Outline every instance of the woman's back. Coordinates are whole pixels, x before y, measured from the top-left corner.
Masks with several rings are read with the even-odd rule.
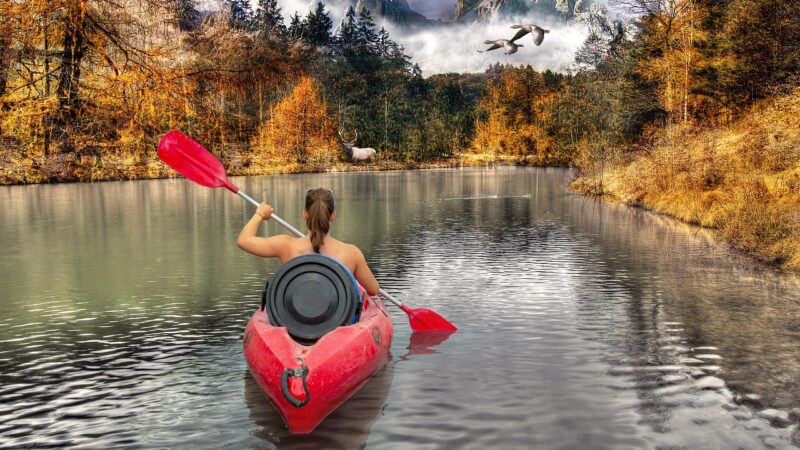
[[[257,256],[270,257],[277,257],[284,263],[298,256],[311,253],[320,253],[335,259],[351,271],[357,280],[367,291],[371,295],[377,295],[380,288],[367,264],[363,254],[356,246],[339,241],[329,234],[330,224],[335,218],[334,205],[332,191],[325,189],[308,190],[306,197],[306,208],[304,214],[310,235],[297,238],[286,235],[280,235],[263,238],[256,236],[258,228],[262,220],[268,220],[272,212],[272,207],[267,204],[260,205],[252,220],[245,225],[237,240],[237,245],[244,250]]]
[[[329,235],[324,237],[324,243],[320,248],[319,253],[328,256],[337,260],[354,273],[357,269],[358,264],[361,253],[356,246],[342,242]],[[281,257],[282,264],[295,257],[306,254],[315,253],[310,238],[307,236],[297,238],[293,238],[286,243],[286,249]]]

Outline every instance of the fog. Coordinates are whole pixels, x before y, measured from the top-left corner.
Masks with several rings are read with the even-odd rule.
[[[552,19],[545,19],[533,17],[524,17],[517,20],[504,20],[486,24],[455,24],[412,32],[403,32],[386,25],[395,40],[405,46],[406,53],[412,56],[414,62],[419,64],[425,75],[447,72],[482,72],[491,64],[497,63],[521,65],[528,64],[539,70],[549,69],[562,72],[573,64],[575,53],[586,37],[585,28],[578,26],[570,26]],[[541,46],[537,47],[529,34],[516,41],[523,46],[514,54],[506,56],[504,47],[483,54],[477,51],[486,49],[490,46],[482,43],[486,40],[509,39],[518,31],[509,27],[515,23],[533,23],[550,30]]]
[[[392,39],[405,47],[406,53],[412,57],[412,62],[419,64],[425,76],[448,72],[483,72],[491,64],[498,62],[505,64],[530,65],[539,70],[548,69],[563,72],[573,64],[575,54],[588,33],[582,25],[570,25],[555,17],[530,15],[503,19],[487,23],[453,24],[432,25],[425,29],[405,29],[378,18],[376,24],[387,28],[390,32]],[[509,28],[514,23],[533,23],[550,30],[541,46],[537,48],[529,34],[517,41],[524,46],[512,55],[505,55],[503,48],[484,53],[477,52],[488,47],[482,41],[513,37],[517,30]],[[454,2],[450,0],[429,1],[411,0],[410,5],[430,17],[448,18]],[[303,16],[316,5],[317,0],[278,0],[287,21],[296,12]],[[352,4],[352,0],[330,0],[325,2],[336,29],[347,7]]]

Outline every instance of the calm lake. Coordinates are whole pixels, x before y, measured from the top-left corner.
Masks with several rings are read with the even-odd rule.
[[[302,226],[302,199],[308,187],[330,187],[336,195],[338,218],[332,234],[360,246],[385,289],[414,307],[432,308],[461,328],[443,342],[410,333],[405,315],[392,307],[395,330],[390,363],[310,436],[291,436],[249,375],[241,349],[242,329],[260,301],[260,288],[278,264],[246,254],[235,246],[236,235],[254,210],[228,191],[205,189],[181,179],[112,183],[2,187],[0,200],[0,448],[64,446],[86,448],[359,448],[728,449],[792,448],[800,443],[797,420],[800,400],[800,280],[731,254],[708,233],[638,209],[586,199],[567,190],[571,172],[557,169],[497,168],[493,169],[294,175],[235,179],[252,197],[270,202],[286,221]],[[269,222],[267,233],[284,232]]]

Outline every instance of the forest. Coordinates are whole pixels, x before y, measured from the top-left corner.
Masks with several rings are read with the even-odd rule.
[[[233,173],[250,174],[279,171],[326,170],[345,159],[337,133],[351,139],[358,134],[356,145],[375,147],[384,166],[403,167],[420,162],[447,160],[469,145],[473,134],[475,109],[480,93],[482,76],[441,75],[423,79],[420,69],[383,28],[378,28],[367,9],[350,9],[336,32],[323,2],[304,17],[295,16],[285,25],[277,0],[260,0],[254,11],[245,0],[224,1],[218,10],[199,12],[194,0],[171,0],[164,4],[142,0],[106,1],[65,0],[50,2],[0,2],[0,158],[1,164],[0,184],[52,181],[86,181],[160,177],[167,173],[154,154],[159,137],[171,129],[180,129],[213,150]]]
[[[245,0],[223,0],[213,11],[200,11],[195,0],[49,0],[0,1],[0,184],[152,178],[170,174],[154,154],[161,134],[180,128],[213,151],[234,174],[506,164],[576,167],[576,191],[643,207],[721,231],[736,247],[786,267],[800,269],[800,21],[800,2],[771,0],[614,0],[588,17],[588,36],[568,71],[540,71],[529,66],[491,65],[483,73],[422,76],[422,70],[366,9],[350,8],[336,27],[322,1],[304,16],[294,15],[285,23],[277,0],[258,0],[255,9]],[[346,156],[339,135],[349,140],[357,135],[356,145],[376,148],[377,161],[352,165]]]

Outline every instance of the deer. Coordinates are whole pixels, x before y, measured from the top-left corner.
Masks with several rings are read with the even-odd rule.
[[[352,141],[348,141],[343,137],[342,133],[337,131],[338,135],[348,157],[354,162],[361,161],[374,160],[376,156],[376,149],[367,147],[361,148],[353,146],[357,139],[357,130],[354,130],[355,136]]]

